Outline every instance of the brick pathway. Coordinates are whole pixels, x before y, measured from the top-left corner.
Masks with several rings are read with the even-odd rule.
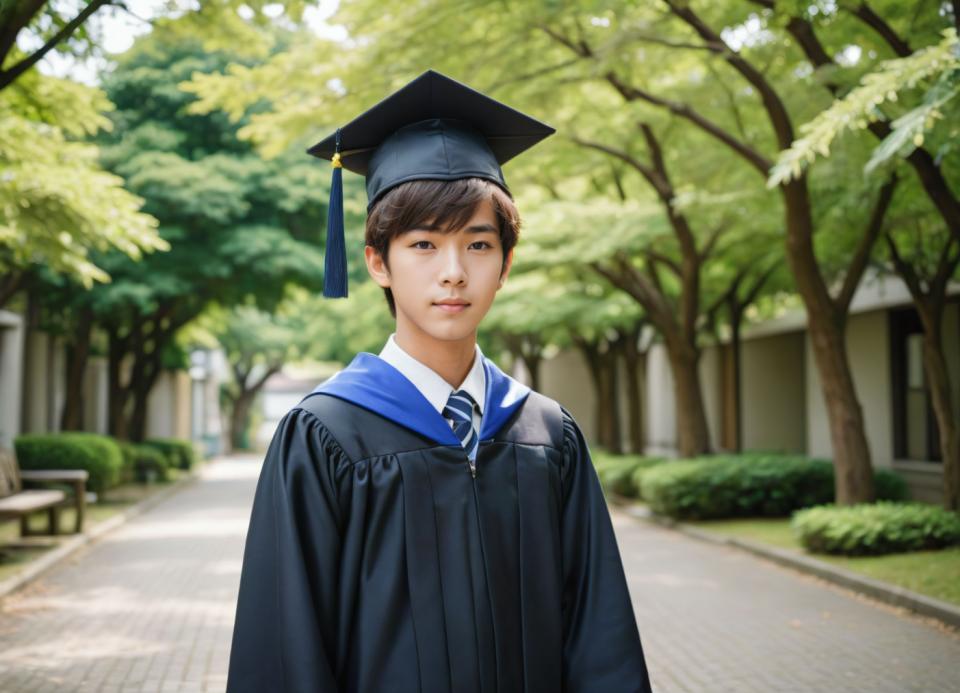
[[[228,460],[205,467],[202,480],[125,525],[5,601],[0,610],[0,688],[4,693],[70,691],[97,691],[101,693],[164,691],[223,691],[244,535],[259,464],[250,460]],[[860,691],[865,692],[956,691],[960,667],[960,637],[932,625],[729,548],[704,544],[615,511],[614,518],[656,693],[738,691]]]
[[[614,520],[653,685],[657,693],[690,692],[785,693],[790,692],[927,693],[960,691],[960,636],[937,624],[759,559],[737,549],[700,542],[671,530],[647,524],[615,511]]]
[[[37,581],[4,600],[0,620],[0,689],[5,693],[91,691],[101,693],[173,691],[222,691],[224,687],[243,545],[259,464],[257,459],[223,461],[205,466],[200,480],[87,547]]]

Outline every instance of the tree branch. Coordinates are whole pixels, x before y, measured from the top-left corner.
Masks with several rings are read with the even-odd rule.
[[[942,216],[956,239],[960,243],[960,203],[943,174],[941,168],[928,150],[922,147],[917,147],[905,158],[916,172],[927,195]],[[816,36],[813,25],[799,17],[790,17],[786,29],[797,41],[810,63],[817,69],[835,65]],[[882,140],[891,134],[892,130],[888,122],[879,120],[868,123],[868,129],[877,139]],[[825,80],[824,85],[835,97],[839,97],[841,89],[839,84],[832,80]],[[755,3],[767,7],[773,7],[771,0],[750,0]]]
[[[641,251],[645,257],[652,261],[660,263],[668,267],[678,278],[682,278],[682,270],[679,264],[672,259],[658,252],[651,249],[646,249]]]
[[[885,40],[897,56],[906,57],[914,52],[906,41],[897,35],[891,26],[885,21],[865,2],[861,2],[860,4],[852,8],[841,3],[840,7],[851,13],[871,28]],[[954,7],[956,7],[956,0],[954,0]]]
[[[915,302],[918,304],[922,304],[926,296],[921,285],[919,278],[911,265],[905,261],[900,254],[895,241],[889,232],[884,235],[890,255],[892,263],[897,274],[901,276]]]
[[[39,49],[29,56],[15,64],[7,70],[0,71],[0,90],[10,84],[24,72],[38,62],[49,52],[60,43],[68,38],[94,13],[103,5],[112,4],[113,0],[91,0],[87,6],[75,17],[62,28]]]
[[[705,117],[686,104],[659,97],[637,87],[627,84],[612,71],[608,71],[602,76],[628,102],[641,100],[669,111],[674,114],[691,122],[732,149],[763,175],[765,180],[774,163],[749,145],[735,137],[720,126]],[[595,57],[592,48],[583,40],[575,41],[545,24],[538,26],[544,33],[582,58],[591,59]]]
[[[869,261],[875,243],[883,227],[883,223],[891,202],[898,179],[894,175],[882,186],[869,219],[847,270],[841,290],[836,300],[838,310],[843,313],[847,311]]]
[[[585,140],[574,135],[570,137],[571,141],[580,146],[596,150],[607,154],[624,162],[636,170],[660,193],[654,170],[650,167],[623,150],[601,143],[589,140]]]
[[[10,4],[10,16],[5,12],[0,12],[0,67],[4,64],[8,55],[15,44],[18,33],[27,25],[46,4],[47,0],[30,0],[23,3],[22,12],[15,13],[16,4]]]
[[[687,104],[666,99],[625,83],[614,72],[607,72],[604,77],[621,95],[627,101],[641,100],[664,109],[691,122],[710,135],[732,149],[766,178],[773,163],[754,148],[738,139],[723,128],[696,111]]]
[[[709,44],[718,44],[724,47],[716,52],[746,79],[759,93],[777,139],[779,149],[786,150],[792,145],[794,138],[793,126],[785,106],[779,96],[761,72],[723,41],[722,37],[703,21],[687,3],[678,4],[677,0],[663,0],[672,13],[686,23]]]

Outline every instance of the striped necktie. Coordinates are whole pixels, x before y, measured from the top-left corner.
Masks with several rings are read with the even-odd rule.
[[[452,392],[442,413],[444,417],[452,422],[454,432],[460,440],[471,463],[471,472],[476,468],[472,464],[475,459],[479,440],[478,435],[473,426],[473,411],[475,402],[471,395],[464,390],[457,390]]]

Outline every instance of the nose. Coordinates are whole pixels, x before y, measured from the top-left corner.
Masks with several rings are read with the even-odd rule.
[[[442,253],[442,264],[439,278],[442,284],[450,284],[459,285],[465,283],[467,278],[466,269],[462,260],[459,249],[455,244],[448,244],[448,246]]]

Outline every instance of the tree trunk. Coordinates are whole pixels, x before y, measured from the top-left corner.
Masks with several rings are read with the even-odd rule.
[[[127,425],[126,410],[130,391],[122,384],[122,366],[129,337],[119,337],[117,330],[110,330],[109,335],[108,368],[108,424],[110,434],[120,440],[127,440]]]
[[[531,382],[530,386],[532,390],[540,392],[540,366],[542,362],[542,357],[539,351],[535,353],[524,354],[521,356],[524,362],[526,368],[530,375]]]
[[[250,449],[251,445],[247,436],[249,425],[251,409],[256,392],[249,390],[245,390],[236,398],[232,402],[230,420],[230,431],[231,451]]]
[[[833,451],[836,481],[836,504],[843,505],[871,502],[875,499],[875,494],[870,452],[865,433],[862,409],[857,397],[849,362],[843,327],[829,321],[819,314],[815,317],[808,306],[810,340],[822,385],[822,389],[827,409]]]
[[[574,337],[574,341],[583,355],[587,364],[596,395],[597,403],[594,412],[594,427],[598,445],[610,452],[620,452],[622,448],[619,441],[618,409],[615,394],[615,374],[611,373],[610,362],[606,355],[601,353],[600,344],[587,342],[584,338]]]
[[[82,430],[83,424],[84,403],[83,398],[83,380],[89,355],[93,318],[92,309],[86,308],[80,312],[79,320],[75,332],[74,338],[65,345],[65,399],[61,417],[60,429],[64,431],[75,430]]]
[[[673,378],[678,438],[678,448],[680,456],[686,458],[709,453],[711,449],[710,438],[700,380],[699,367],[700,351],[694,344],[667,344],[667,350]]]
[[[731,325],[731,346],[732,372],[731,376],[733,393],[733,405],[731,414],[733,419],[732,426],[734,439],[733,452],[742,452],[742,400],[741,377],[742,360],[741,349],[741,334],[743,307],[731,305]]]
[[[847,352],[845,336],[845,320],[847,305],[837,305],[831,297],[819,269],[813,245],[813,223],[805,178],[801,178],[782,186],[787,212],[786,256],[807,313],[809,336],[827,410],[835,470],[835,502],[840,505],[872,502],[875,498],[871,456],[865,432],[862,409],[858,399]]]
[[[644,356],[640,351],[635,339],[629,338],[624,341],[623,351],[626,379],[626,390],[628,414],[628,434],[630,446],[630,452],[643,455],[645,446],[644,441],[643,411],[641,382],[642,378],[641,369],[641,362]]]
[[[3,308],[7,303],[20,289],[23,283],[24,272],[15,270],[0,276],[0,308]]]
[[[531,381],[530,386],[534,391],[539,391],[541,379],[540,378],[540,367],[542,360],[542,345],[537,337],[533,335],[526,335],[518,338],[518,354],[530,376]]]
[[[602,421],[604,428],[604,437],[606,441],[606,449],[613,454],[623,454],[621,435],[618,379],[617,375],[618,349],[611,348],[600,354],[601,376],[601,383],[603,396],[607,411]]]

